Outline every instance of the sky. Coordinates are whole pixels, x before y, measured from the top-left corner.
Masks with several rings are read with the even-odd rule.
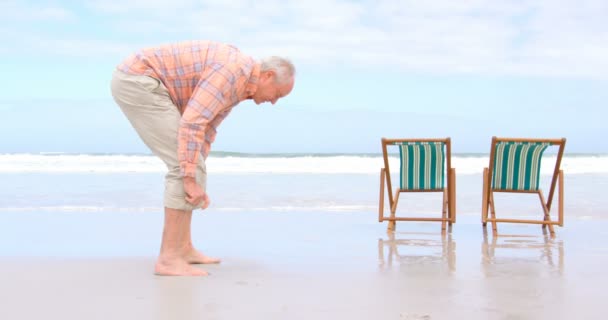
[[[203,39],[229,43],[256,58],[272,55],[287,56],[298,69],[293,92],[273,106],[242,102],[220,126],[212,151],[279,153],[284,152],[379,153],[381,137],[399,138],[452,137],[453,152],[488,153],[492,136],[567,138],[566,153],[608,153],[608,110],[608,0],[444,0],[430,1],[382,0],[357,1],[319,0],[136,0],[26,1],[4,0],[0,3],[0,91],[0,153],[37,152],[99,153],[148,153],[110,96],[109,83],[114,67],[139,48],[186,40]]]

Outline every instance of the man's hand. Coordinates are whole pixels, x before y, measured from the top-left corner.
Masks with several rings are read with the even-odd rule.
[[[207,195],[196,182],[195,178],[191,177],[184,177],[183,180],[184,185],[184,189],[186,196],[186,201],[191,204],[195,206],[201,205],[201,209],[205,209],[209,206],[210,202],[209,198]]]

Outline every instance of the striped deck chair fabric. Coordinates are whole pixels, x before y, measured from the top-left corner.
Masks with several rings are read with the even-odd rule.
[[[494,164],[492,180],[492,187],[496,190],[512,190],[535,191],[539,189],[541,159],[544,152],[551,143],[529,142],[497,142],[495,149]]]
[[[404,142],[399,144],[400,154],[400,188],[403,190],[430,190],[443,189],[445,172],[444,163],[445,156],[444,151],[445,142]]]

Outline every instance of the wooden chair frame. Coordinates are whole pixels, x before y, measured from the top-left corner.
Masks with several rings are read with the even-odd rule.
[[[518,138],[501,138],[493,137],[491,147],[489,163],[489,167],[484,168],[483,173],[482,214],[482,224],[485,229],[488,221],[492,223],[493,235],[497,235],[497,222],[516,223],[541,224],[544,230],[548,225],[551,235],[555,234],[553,225],[557,225],[563,228],[563,215],[564,211],[563,204],[564,181],[563,172],[560,168],[566,142],[566,138],[558,139],[540,139]],[[520,190],[497,190],[492,187],[491,179],[492,179],[494,167],[495,150],[497,142],[528,142],[549,143],[553,146],[559,146],[548,197],[546,201],[540,188],[534,191]],[[538,194],[544,215],[542,220],[502,219],[496,218],[494,196],[494,192],[513,193],[534,193]],[[551,220],[550,213],[556,185],[558,186],[558,221]],[[491,215],[490,219],[487,214]]]
[[[456,209],[455,202],[456,182],[455,169],[451,167],[451,142],[450,138],[438,139],[392,139],[382,138],[382,146],[384,162],[384,167],[380,171],[380,188],[379,211],[379,222],[389,221],[388,228],[389,231],[394,231],[396,227],[396,221],[438,221],[442,222],[442,232],[446,231],[446,222],[451,227],[456,221]],[[394,196],[391,180],[388,157],[387,146],[393,144],[402,142],[441,142],[445,143],[446,150],[445,159],[447,167],[445,174],[447,179],[447,183],[442,189],[420,190],[403,190],[397,187]],[[442,210],[442,214],[441,218],[422,217],[397,217],[396,213],[400,192],[443,192]],[[386,182],[390,210],[390,216],[384,216],[384,188]]]

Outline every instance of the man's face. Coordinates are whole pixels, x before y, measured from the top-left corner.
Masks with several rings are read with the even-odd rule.
[[[260,77],[257,90],[252,98],[256,104],[260,104],[265,102],[269,102],[274,105],[279,99],[284,97],[288,95],[293,88],[294,84],[294,78],[284,84],[280,84],[276,83],[276,74],[272,71],[265,71],[260,74]]]

